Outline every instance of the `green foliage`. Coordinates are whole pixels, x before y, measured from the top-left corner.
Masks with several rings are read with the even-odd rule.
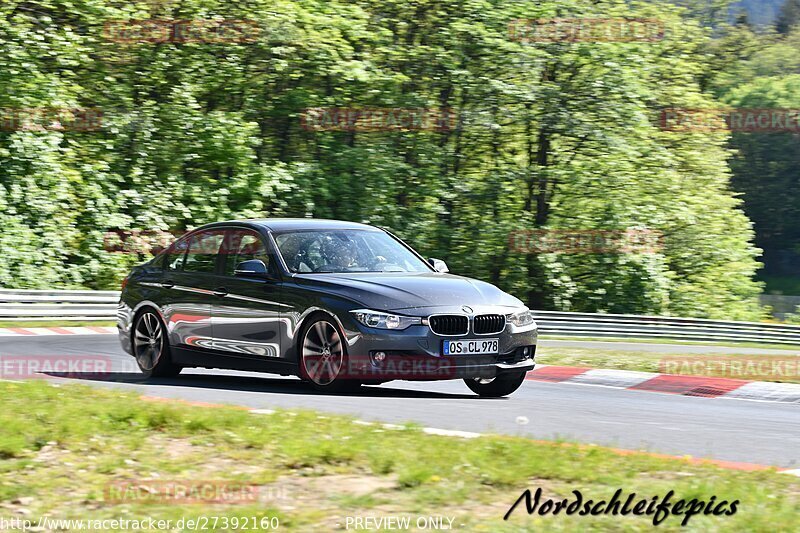
[[[796,0],[785,0],[778,13],[775,25],[778,32],[783,34],[787,34],[800,25],[800,1]]]
[[[682,459],[566,442],[546,442],[517,437],[487,435],[471,439],[430,435],[411,425],[391,428],[313,412],[256,414],[232,407],[190,406],[174,402],[152,402],[123,391],[66,384],[56,387],[43,382],[0,382],[4,402],[0,417],[0,497],[9,505],[17,498],[36,496],[24,506],[31,514],[88,520],[144,516],[159,520],[212,514],[222,516],[279,516],[282,531],[331,531],[344,512],[357,516],[400,509],[406,514],[456,516],[465,531],[538,531],[545,530],[619,531],[621,516],[557,516],[558,522],[517,509],[507,523],[501,518],[524,489],[541,487],[552,499],[571,498],[577,488],[588,498],[610,498],[619,487],[643,500],[674,490],[675,500],[696,498],[707,501],[712,496],[742,502],[735,516],[694,516],[689,526],[697,530],[794,531],[800,506],[797,478],[773,470],[745,472]],[[212,480],[259,486],[259,501],[238,503],[186,502],[158,491],[113,502],[108,486],[147,485],[155,480],[191,484]],[[652,528],[650,517],[628,517],[630,531]],[[671,517],[661,525],[677,531],[680,517]]]
[[[787,313],[785,318],[785,322],[792,324],[800,324],[800,306],[797,306],[794,313]]]
[[[764,251],[765,279],[796,274],[785,267],[786,257],[796,257],[800,250],[800,205],[797,200],[800,189],[800,145],[797,133],[781,132],[769,133],[735,132],[728,143],[732,154],[729,164],[732,172],[731,187],[743,196],[745,213],[753,221],[756,234],[755,244]],[[709,64],[721,67],[709,75],[708,87],[724,104],[736,108],[797,110],[800,106],[800,28],[786,35],[767,33],[758,36],[745,27],[729,28],[711,49]]]
[[[453,271],[497,283],[535,307],[606,312],[636,312],[724,318],[758,318],[754,233],[729,185],[726,137],[718,133],[678,134],[659,130],[656,119],[661,108],[716,106],[704,89],[719,82],[706,78],[708,33],[676,7],[649,3],[595,3],[582,0],[500,3],[477,0],[254,1],[243,3],[208,0],[114,2],[110,0],[11,0],[0,6],[0,108],[50,106],[103,108],[103,128],[97,132],[0,132],[0,222],[3,228],[0,285],[11,287],[78,286],[114,288],[130,265],[145,258],[103,251],[103,234],[112,229],[181,230],[232,217],[309,216],[358,220],[388,227],[427,255],[447,258]],[[579,17],[648,17],[662,20],[669,30],[663,41],[624,43],[520,43],[509,38],[508,25],[513,18]],[[664,232],[664,248],[656,253],[523,255],[509,248],[510,232],[535,228],[622,230],[633,227]],[[120,44],[103,38],[103,24],[120,19],[204,19],[215,18],[257,20],[263,30],[255,43]],[[457,114],[457,128],[444,131],[368,132],[317,132],[301,129],[299,115],[308,107],[452,108]]]

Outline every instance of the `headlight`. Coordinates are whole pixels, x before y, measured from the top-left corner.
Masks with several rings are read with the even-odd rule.
[[[402,330],[407,328],[412,325],[417,325],[422,323],[421,317],[411,317],[364,309],[350,311],[360,323],[368,327],[383,329]]]
[[[534,317],[531,311],[527,309],[519,312],[506,315],[506,318],[508,322],[517,327],[521,327],[530,325],[534,323]]]

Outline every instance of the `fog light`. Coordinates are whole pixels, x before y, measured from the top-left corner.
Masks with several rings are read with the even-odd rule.
[[[384,361],[386,357],[386,353],[382,352],[378,351],[380,352],[375,352],[373,358],[375,362],[379,363]]]
[[[523,348],[523,355],[525,356],[529,356],[530,354],[530,347],[527,346]]]

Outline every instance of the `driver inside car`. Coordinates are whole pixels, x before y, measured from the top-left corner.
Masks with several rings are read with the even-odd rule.
[[[322,251],[327,263],[316,271],[343,272],[358,267],[357,258],[358,255],[355,243],[351,240],[333,236],[326,236],[322,243]]]

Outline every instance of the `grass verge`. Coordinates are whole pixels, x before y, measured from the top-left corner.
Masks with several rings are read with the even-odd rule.
[[[681,529],[681,517],[671,515],[660,526],[661,531],[792,530],[800,513],[800,479],[771,471],[743,472],[644,454],[622,454],[603,447],[495,436],[466,439],[428,435],[412,425],[395,430],[311,412],[255,414],[240,409],[198,407],[172,402],[145,401],[132,394],[73,385],[54,386],[41,382],[0,382],[3,405],[0,417],[0,516],[87,519],[171,519],[207,517],[278,517],[282,530],[301,531],[344,529],[348,517],[411,517],[412,524],[420,517],[451,517],[454,531],[515,531],[562,530],[641,531],[652,528],[652,516],[527,515],[523,504],[505,522],[502,517],[525,489],[542,489],[544,498],[575,498],[571,491],[579,489],[586,499],[609,499],[618,488],[644,499],[674,491],[674,499],[741,500],[734,516],[695,516]],[[104,496],[110,483],[151,480],[221,480],[258,485],[269,497],[254,504],[193,504],[176,501],[110,501]]]

